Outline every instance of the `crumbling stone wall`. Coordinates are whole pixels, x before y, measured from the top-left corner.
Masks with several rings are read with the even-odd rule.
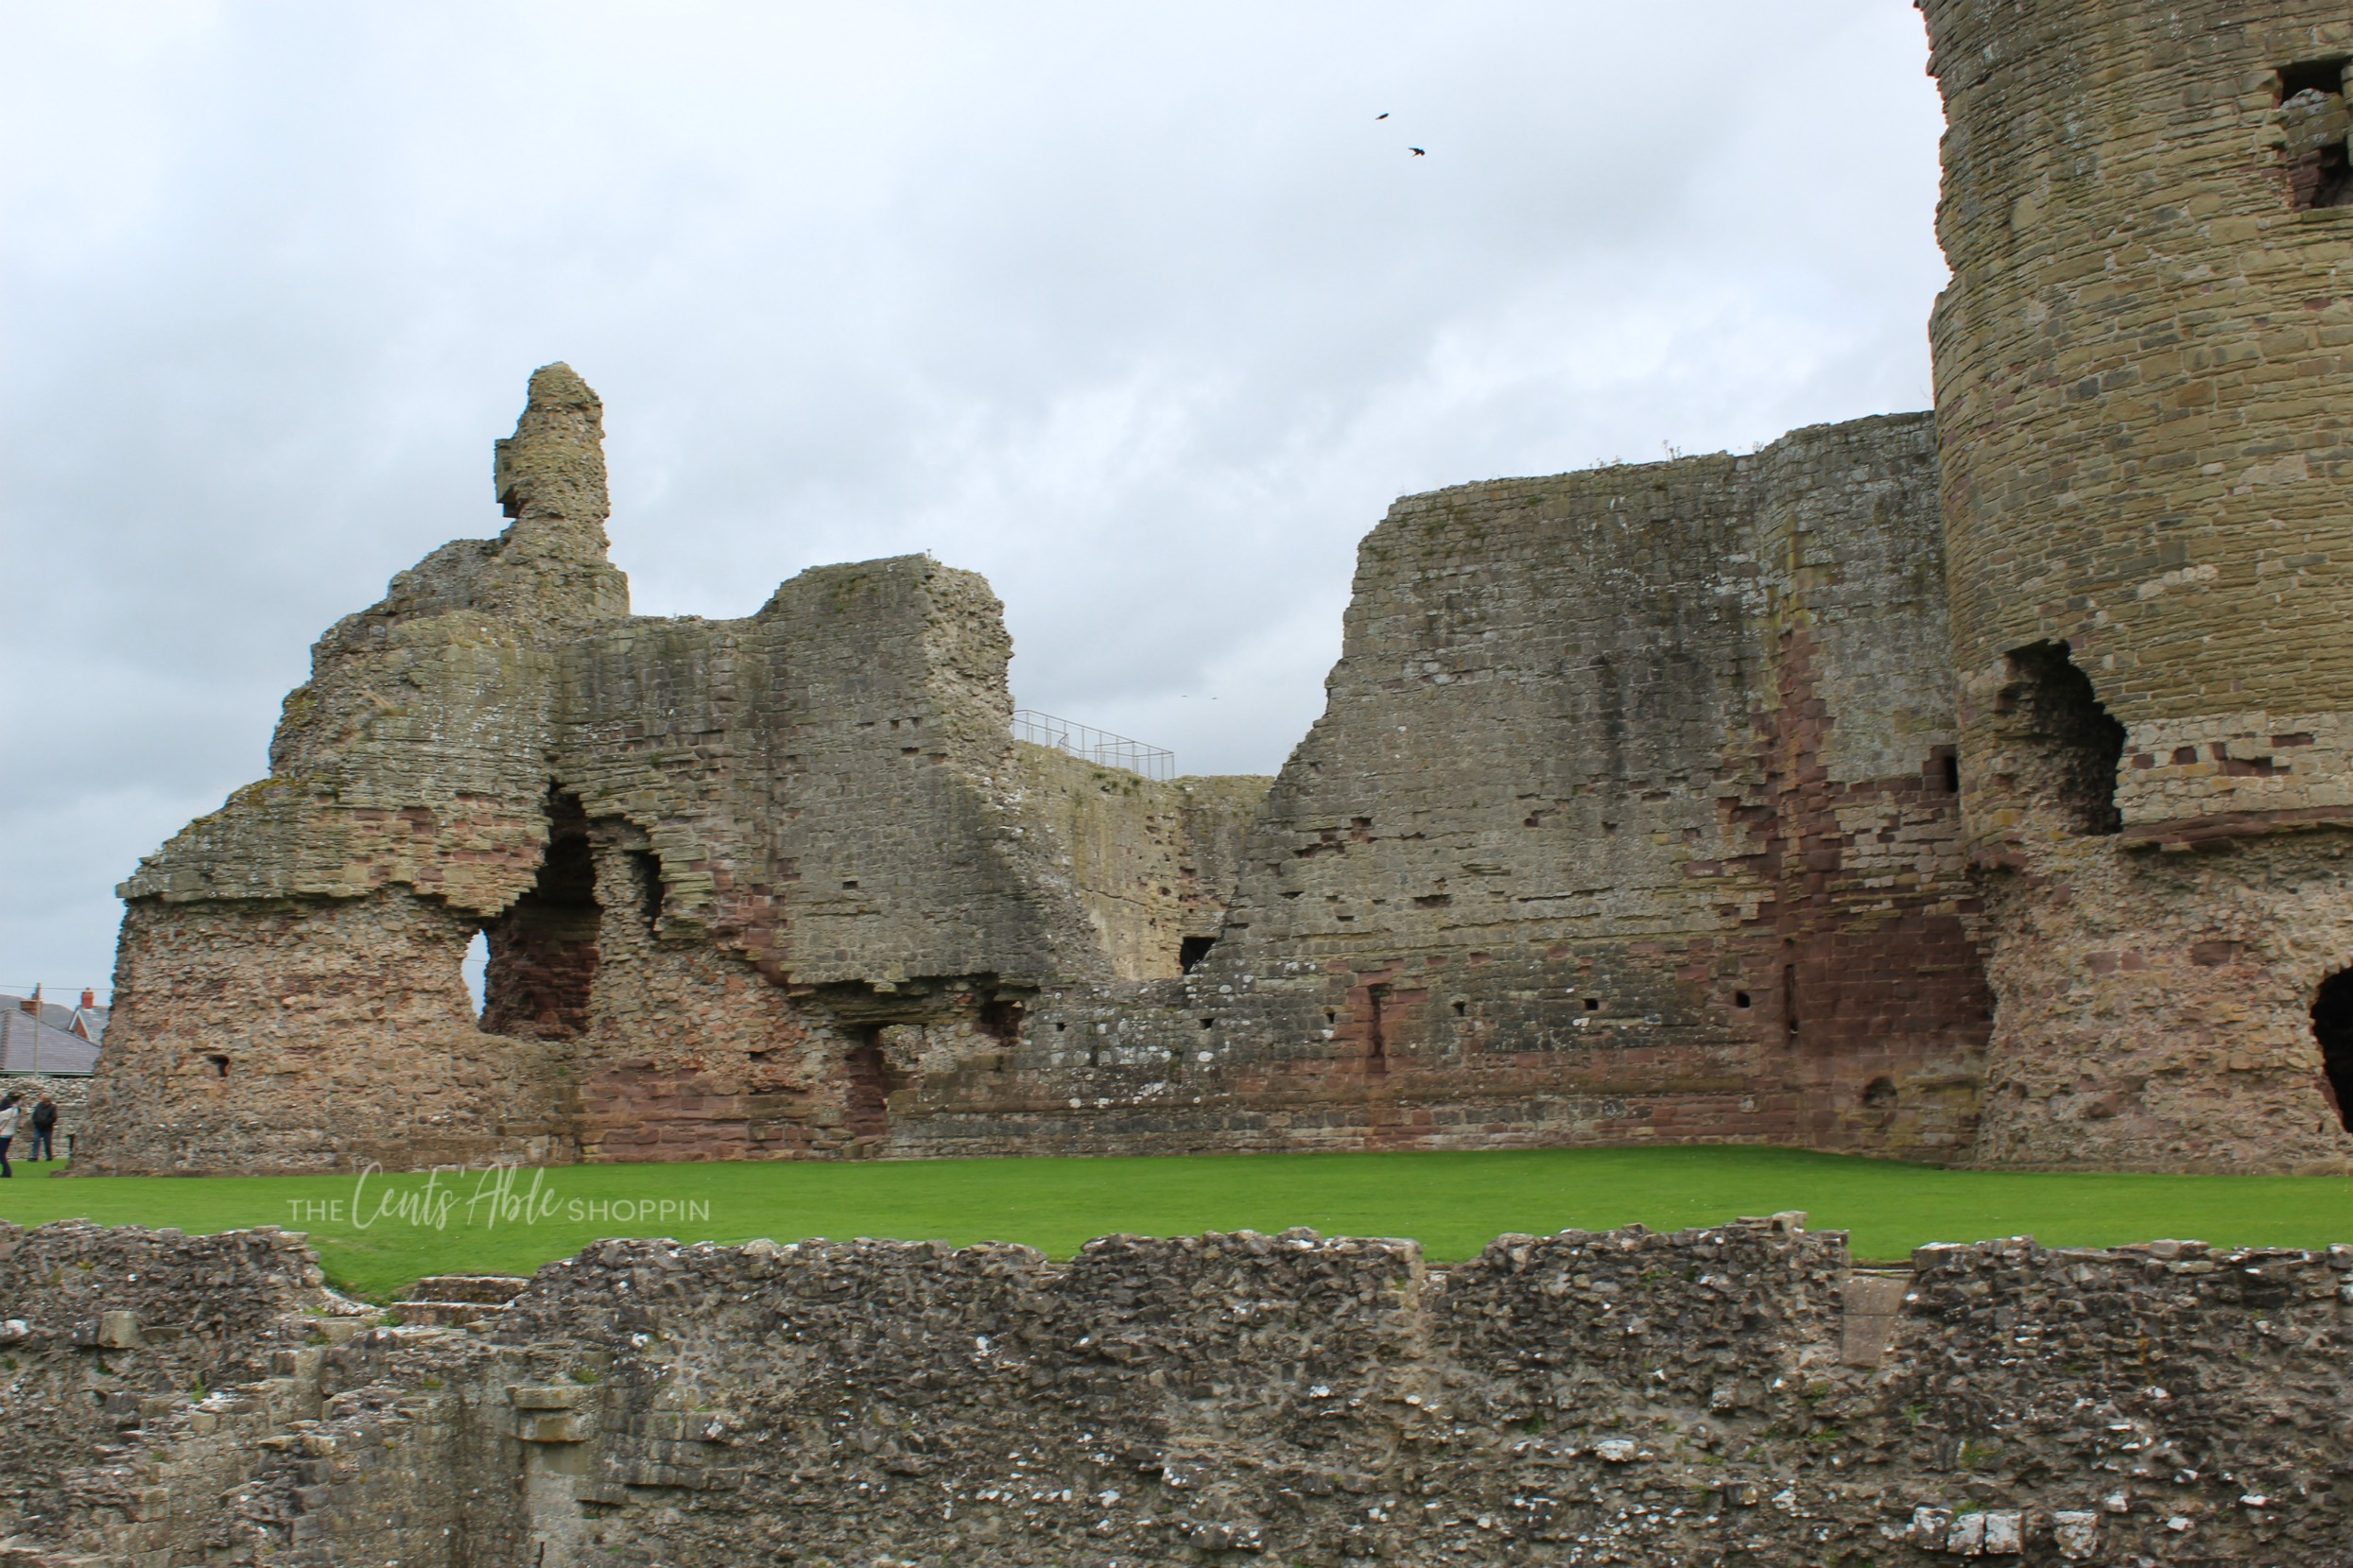
[[[1164,783],[1026,741],[1014,748],[1025,816],[1051,834],[1069,860],[1069,873],[1102,949],[1118,979],[1171,979],[1184,973],[1187,952],[1205,953],[1222,929],[1226,902],[1238,877],[1245,837],[1272,781],[1257,777],[1182,778]]]
[[[1759,1139],[1946,1157],[1968,1146],[1987,1011],[1955,799],[1931,422],[1914,415],[1799,432],[1761,453],[1470,486],[1402,500],[1365,543],[1325,713],[1288,763],[1252,830],[1222,936],[1192,975],[1146,987],[1062,988],[1034,1002],[1011,1072],[911,1082],[897,1148],[922,1153]]]
[[[1410,1243],[1258,1234],[1102,1238],[1058,1266],[1025,1249],[871,1242],[682,1248],[665,1241],[605,1242],[554,1266],[469,1326],[370,1327],[304,1313],[292,1237],[184,1238],[59,1226],[9,1239],[34,1266],[0,1262],[0,1314],[10,1318],[9,1547],[23,1562],[224,1559],[291,1565],[397,1560],[416,1567],[775,1560],[979,1565],[1067,1561],[1919,1562],[1978,1555],[2038,1561],[2344,1564],[2352,1250],[2215,1252],[2185,1241],[2104,1251],[2043,1249],[2025,1240],[1923,1249],[1906,1266],[1857,1270],[1839,1232],[1808,1232],[1796,1214],[1661,1236],[1640,1230],[1501,1237],[1471,1263],[1431,1271]],[[249,1337],[195,1356],[170,1330],[199,1313]]]
[[[129,882],[116,1007],[84,1166],[104,1171],[333,1168],[356,1164],[1439,1143],[1760,1139],[1940,1156],[1967,1144],[1984,1009],[1954,813],[1930,422],[1917,415],[1802,432],[1759,454],[1483,485],[1409,499],[1368,539],[1330,709],[1278,779],[1143,780],[1012,741],[1002,611],[980,578],[917,557],[809,570],[743,621],[635,618],[605,553],[598,404],[568,369],[548,367],[496,465],[508,532],[445,546],[323,638],[272,746],[272,776],[179,835]],[[489,941],[488,1005],[473,1017],[458,965],[476,931]]]
[[[266,779],[177,836],[129,882],[113,1019],[84,1164],[101,1171],[281,1169],[478,1161],[856,1154],[889,1146],[889,1096],[920,1055],[934,1074],[1001,1054],[1026,1000],[1047,983],[1160,972],[1161,956],[1102,939],[1046,798],[1029,802],[1011,732],[1002,612],[981,579],[918,557],[807,571],[742,622],[630,617],[625,579],[606,562],[599,404],[574,373],[560,365],[539,371],[515,436],[498,446],[496,491],[513,523],[496,541],[458,540],[395,579],[384,602],[335,627],[315,649],[313,680],[288,698]],[[1159,833],[1182,863],[1164,914],[1170,967],[1183,927],[1214,922],[1248,784],[1204,780],[1116,828],[1135,838]],[[475,1017],[458,967],[477,930],[490,944],[489,1005]]]
[[[2310,1016],[2323,981],[2353,965],[2346,830],[2353,827],[2353,647],[2344,635],[2353,565],[2342,383],[2353,330],[2353,214],[2340,204],[2352,23],[2326,4],[2132,6],[2034,0],[1923,0],[1948,119],[1939,233],[1954,274],[1932,321],[1968,836],[1986,892],[1998,1010],[1979,1159],[2007,1163],[2233,1168],[2341,1164],[2353,1151]]]

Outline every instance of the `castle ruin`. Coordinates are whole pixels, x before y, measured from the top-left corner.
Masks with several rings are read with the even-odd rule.
[[[169,841],[127,882],[115,1005],[82,1164],[105,1172],[298,1170],[478,1162],[1744,1141],[1985,1164],[2255,1170],[2345,1168],[2353,1094],[2353,449],[2341,382],[2353,343],[2353,195],[2345,91],[2353,22],[2311,1],[2168,8],[1924,0],[1948,123],[1939,231],[1954,276],[1933,317],[1937,411],[1800,430],[1757,453],[1463,486],[1402,500],[1364,542],[1325,712],[1275,779],[1149,780],[1012,739],[1000,610],[980,578],[919,557],[809,570],[742,621],[634,617],[606,550],[600,403],[565,366],[543,369],[494,468],[507,532],[444,545],[323,638],[272,742],[270,775]],[[458,969],[476,932],[490,942],[488,1003],[477,1018]]]

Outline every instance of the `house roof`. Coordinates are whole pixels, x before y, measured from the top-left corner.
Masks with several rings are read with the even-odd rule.
[[[0,1006],[0,1072],[85,1074],[94,1071],[99,1048],[78,1035],[25,1012],[15,1006]]]

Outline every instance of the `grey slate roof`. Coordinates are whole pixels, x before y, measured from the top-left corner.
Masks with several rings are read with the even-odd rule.
[[[21,1010],[10,998],[0,1002],[0,1072],[16,1073],[35,1072],[86,1074],[94,1070],[99,1048],[76,1035]]]

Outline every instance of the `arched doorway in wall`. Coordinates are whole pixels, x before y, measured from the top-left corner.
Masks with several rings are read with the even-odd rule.
[[[2353,968],[2336,973],[2321,984],[2311,1008],[2312,1026],[2322,1053],[2325,1073],[2333,1091],[2341,1122],[2349,1131],[2353,1131]]]

